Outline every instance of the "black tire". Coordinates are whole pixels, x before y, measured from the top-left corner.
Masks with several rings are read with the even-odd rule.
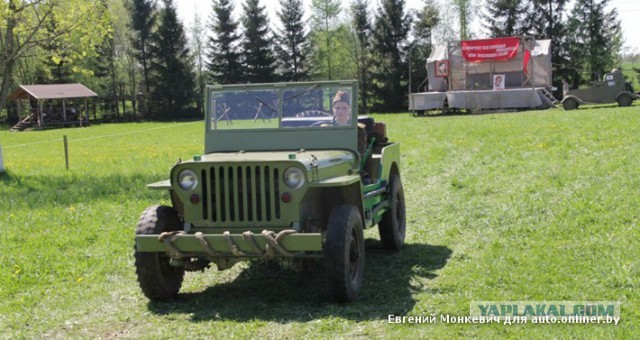
[[[378,225],[379,234],[383,246],[386,250],[397,251],[401,249],[404,243],[406,232],[406,214],[404,194],[402,185],[399,174],[392,174],[390,177],[390,185],[388,191],[388,196],[390,207],[384,214]]]
[[[141,289],[145,296],[151,300],[161,300],[174,298],[180,289],[183,281],[184,273],[184,269],[170,266],[170,258],[167,253],[139,252],[136,250],[134,255],[135,259],[136,272]],[[142,214],[137,225],[136,232],[137,235],[155,234],[179,230],[181,223],[176,211],[172,207],[164,206],[153,206],[146,209]]]
[[[341,205],[334,208],[329,217],[326,241],[324,245],[324,253],[329,292],[334,300],[341,303],[355,301],[362,285],[365,259],[364,252],[364,241],[362,220],[359,211],[356,207],[348,205]]]
[[[563,108],[566,110],[573,110],[578,108],[579,107],[579,103],[576,99],[570,98],[568,98],[563,101]]]
[[[633,101],[633,99],[630,95],[626,94],[622,94],[617,98],[617,102],[620,107],[626,107],[631,105]]]
[[[572,98],[566,98],[562,103],[562,107],[564,107],[564,109],[568,111],[577,109],[580,104],[578,101]]]

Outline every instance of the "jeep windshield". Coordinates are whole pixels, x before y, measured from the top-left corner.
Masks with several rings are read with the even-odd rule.
[[[343,149],[357,151],[357,110],[354,105],[358,102],[357,82],[352,80],[315,82],[229,85],[208,86],[207,91],[207,113],[205,125],[205,152],[269,151],[306,149],[310,150]]]
[[[355,92],[352,83],[321,82],[319,83],[254,84],[213,87],[210,93],[209,104],[209,129],[214,130],[248,130],[271,129],[304,128],[351,128],[354,123],[353,114],[351,107]]]

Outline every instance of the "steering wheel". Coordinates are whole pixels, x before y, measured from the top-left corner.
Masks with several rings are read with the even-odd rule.
[[[305,110],[307,111],[303,111],[296,114],[295,117],[320,117],[331,116],[331,114],[330,113],[318,110]]]

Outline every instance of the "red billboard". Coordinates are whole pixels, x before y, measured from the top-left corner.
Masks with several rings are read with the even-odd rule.
[[[473,40],[461,41],[462,54],[465,60],[469,62],[498,61],[502,61],[510,59],[517,56],[520,38],[516,37],[508,37],[506,38],[500,38],[477,40]]]

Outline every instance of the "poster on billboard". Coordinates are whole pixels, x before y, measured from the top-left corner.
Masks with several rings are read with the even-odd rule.
[[[439,60],[435,62],[435,76],[438,77],[448,77],[449,75],[449,61],[447,60]]]
[[[495,74],[493,77],[493,90],[504,90],[505,88],[505,74]]]

